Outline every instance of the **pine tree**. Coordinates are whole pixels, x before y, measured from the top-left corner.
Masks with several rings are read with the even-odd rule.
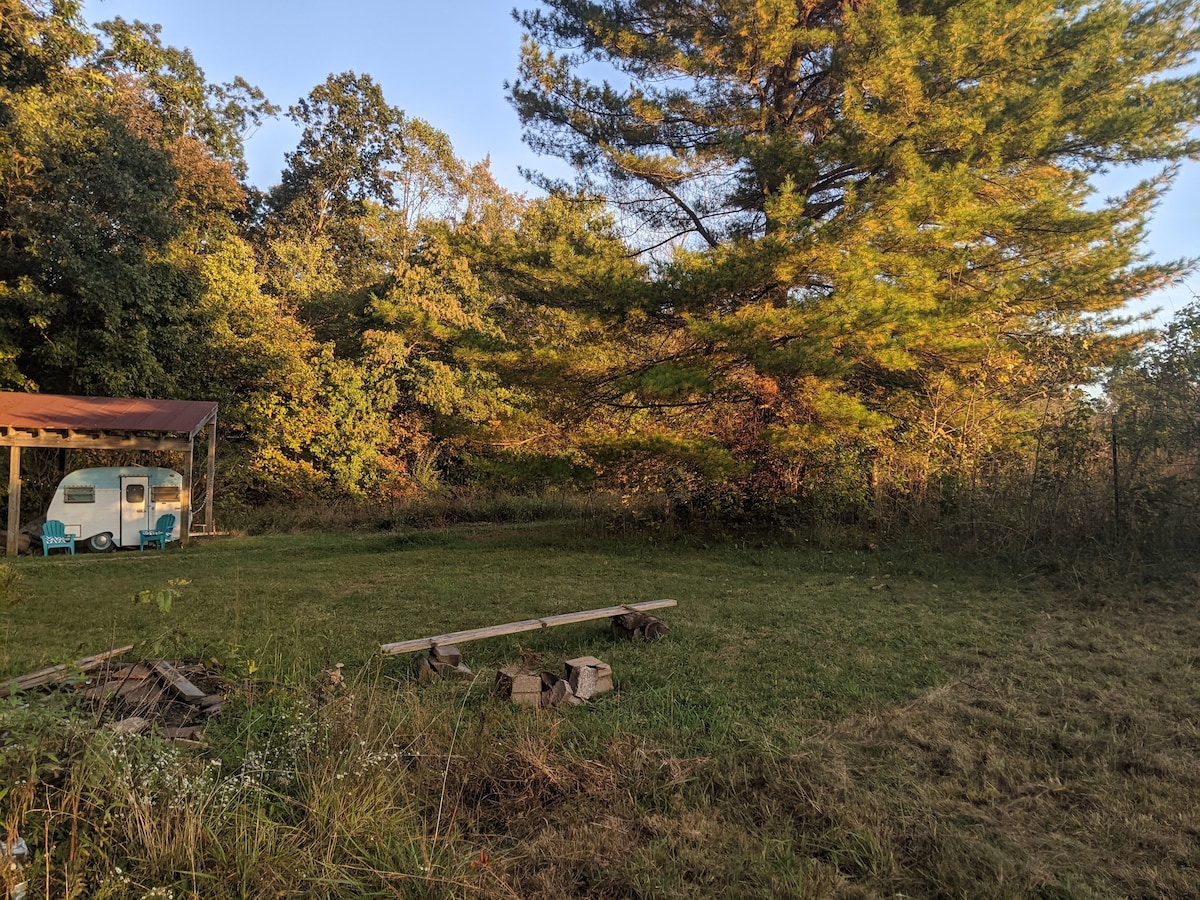
[[[1182,160],[1200,150],[1189,130],[1200,109],[1200,77],[1189,69],[1196,43],[1195,2],[1051,2],[1047,0],[858,0],[552,0],[519,16],[529,35],[510,94],[533,148],[568,159],[581,174],[576,189],[604,193],[659,268],[644,320],[675,335],[661,363],[675,373],[677,412],[705,398],[722,408],[691,414],[688,426],[758,461],[776,459],[776,472],[844,464],[862,483],[873,459],[928,470],[942,459],[961,465],[1014,432],[1013,420],[1032,402],[1086,381],[1133,338],[1124,335],[1123,307],[1181,272],[1186,264],[1147,264],[1143,243],[1147,218]],[[1096,196],[1093,177],[1117,166],[1158,166],[1129,193],[1105,200]],[[629,367],[621,402],[651,404],[653,357]],[[606,82],[593,80],[600,64],[612,73]]]

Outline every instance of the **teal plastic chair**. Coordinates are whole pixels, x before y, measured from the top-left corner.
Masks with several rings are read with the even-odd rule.
[[[68,549],[71,555],[75,555],[75,536],[66,533],[64,523],[57,520],[47,520],[42,527],[41,542],[44,556],[48,556],[51,549]]]
[[[165,550],[166,543],[170,538],[176,522],[176,516],[172,514],[166,514],[159,517],[153,529],[139,531],[139,551],[144,550],[147,544],[153,545],[157,544],[160,548]]]

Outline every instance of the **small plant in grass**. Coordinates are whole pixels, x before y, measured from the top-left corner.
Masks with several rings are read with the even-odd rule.
[[[160,611],[164,614],[169,612],[175,600],[182,598],[182,589],[191,584],[190,580],[184,579],[172,579],[163,587],[156,589],[145,589],[135,592],[133,596],[133,603],[146,604],[153,603],[157,605]]]

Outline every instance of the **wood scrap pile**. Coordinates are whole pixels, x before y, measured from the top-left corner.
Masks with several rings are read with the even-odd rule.
[[[612,668],[608,664],[594,657],[586,656],[566,661],[564,678],[547,671],[538,672],[523,665],[507,665],[497,672],[496,693],[518,705],[542,707],[554,707],[565,704],[578,705],[600,694],[613,690]]]
[[[123,647],[82,659],[71,665],[63,664],[32,672],[0,684],[0,696],[56,684],[72,686],[82,701],[88,703],[97,715],[98,722],[121,732],[134,733],[156,728],[169,740],[194,743],[202,740],[203,726],[210,717],[221,711],[228,684],[219,676],[201,665],[161,659],[142,662],[117,664],[111,660],[133,648]]]

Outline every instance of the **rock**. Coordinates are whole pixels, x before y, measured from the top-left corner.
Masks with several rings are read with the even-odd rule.
[[[436,677],[429,658],[422,656],[416,656],[413,661],[413,667],[416,678],[419,683],[426,683]]]
[[[22,532],[18,534],[17,544],[19,555],[26,555],[30,553],[31,549],[31,538],[29,534]],[[6,548],[7,544],[7,532],[0,529],[0,540]]]
[[[138,716],[132,716],[111,724],[109,729],[121,734],[136,734],[146,730],[150,727],[150,721],[145,718]]]

